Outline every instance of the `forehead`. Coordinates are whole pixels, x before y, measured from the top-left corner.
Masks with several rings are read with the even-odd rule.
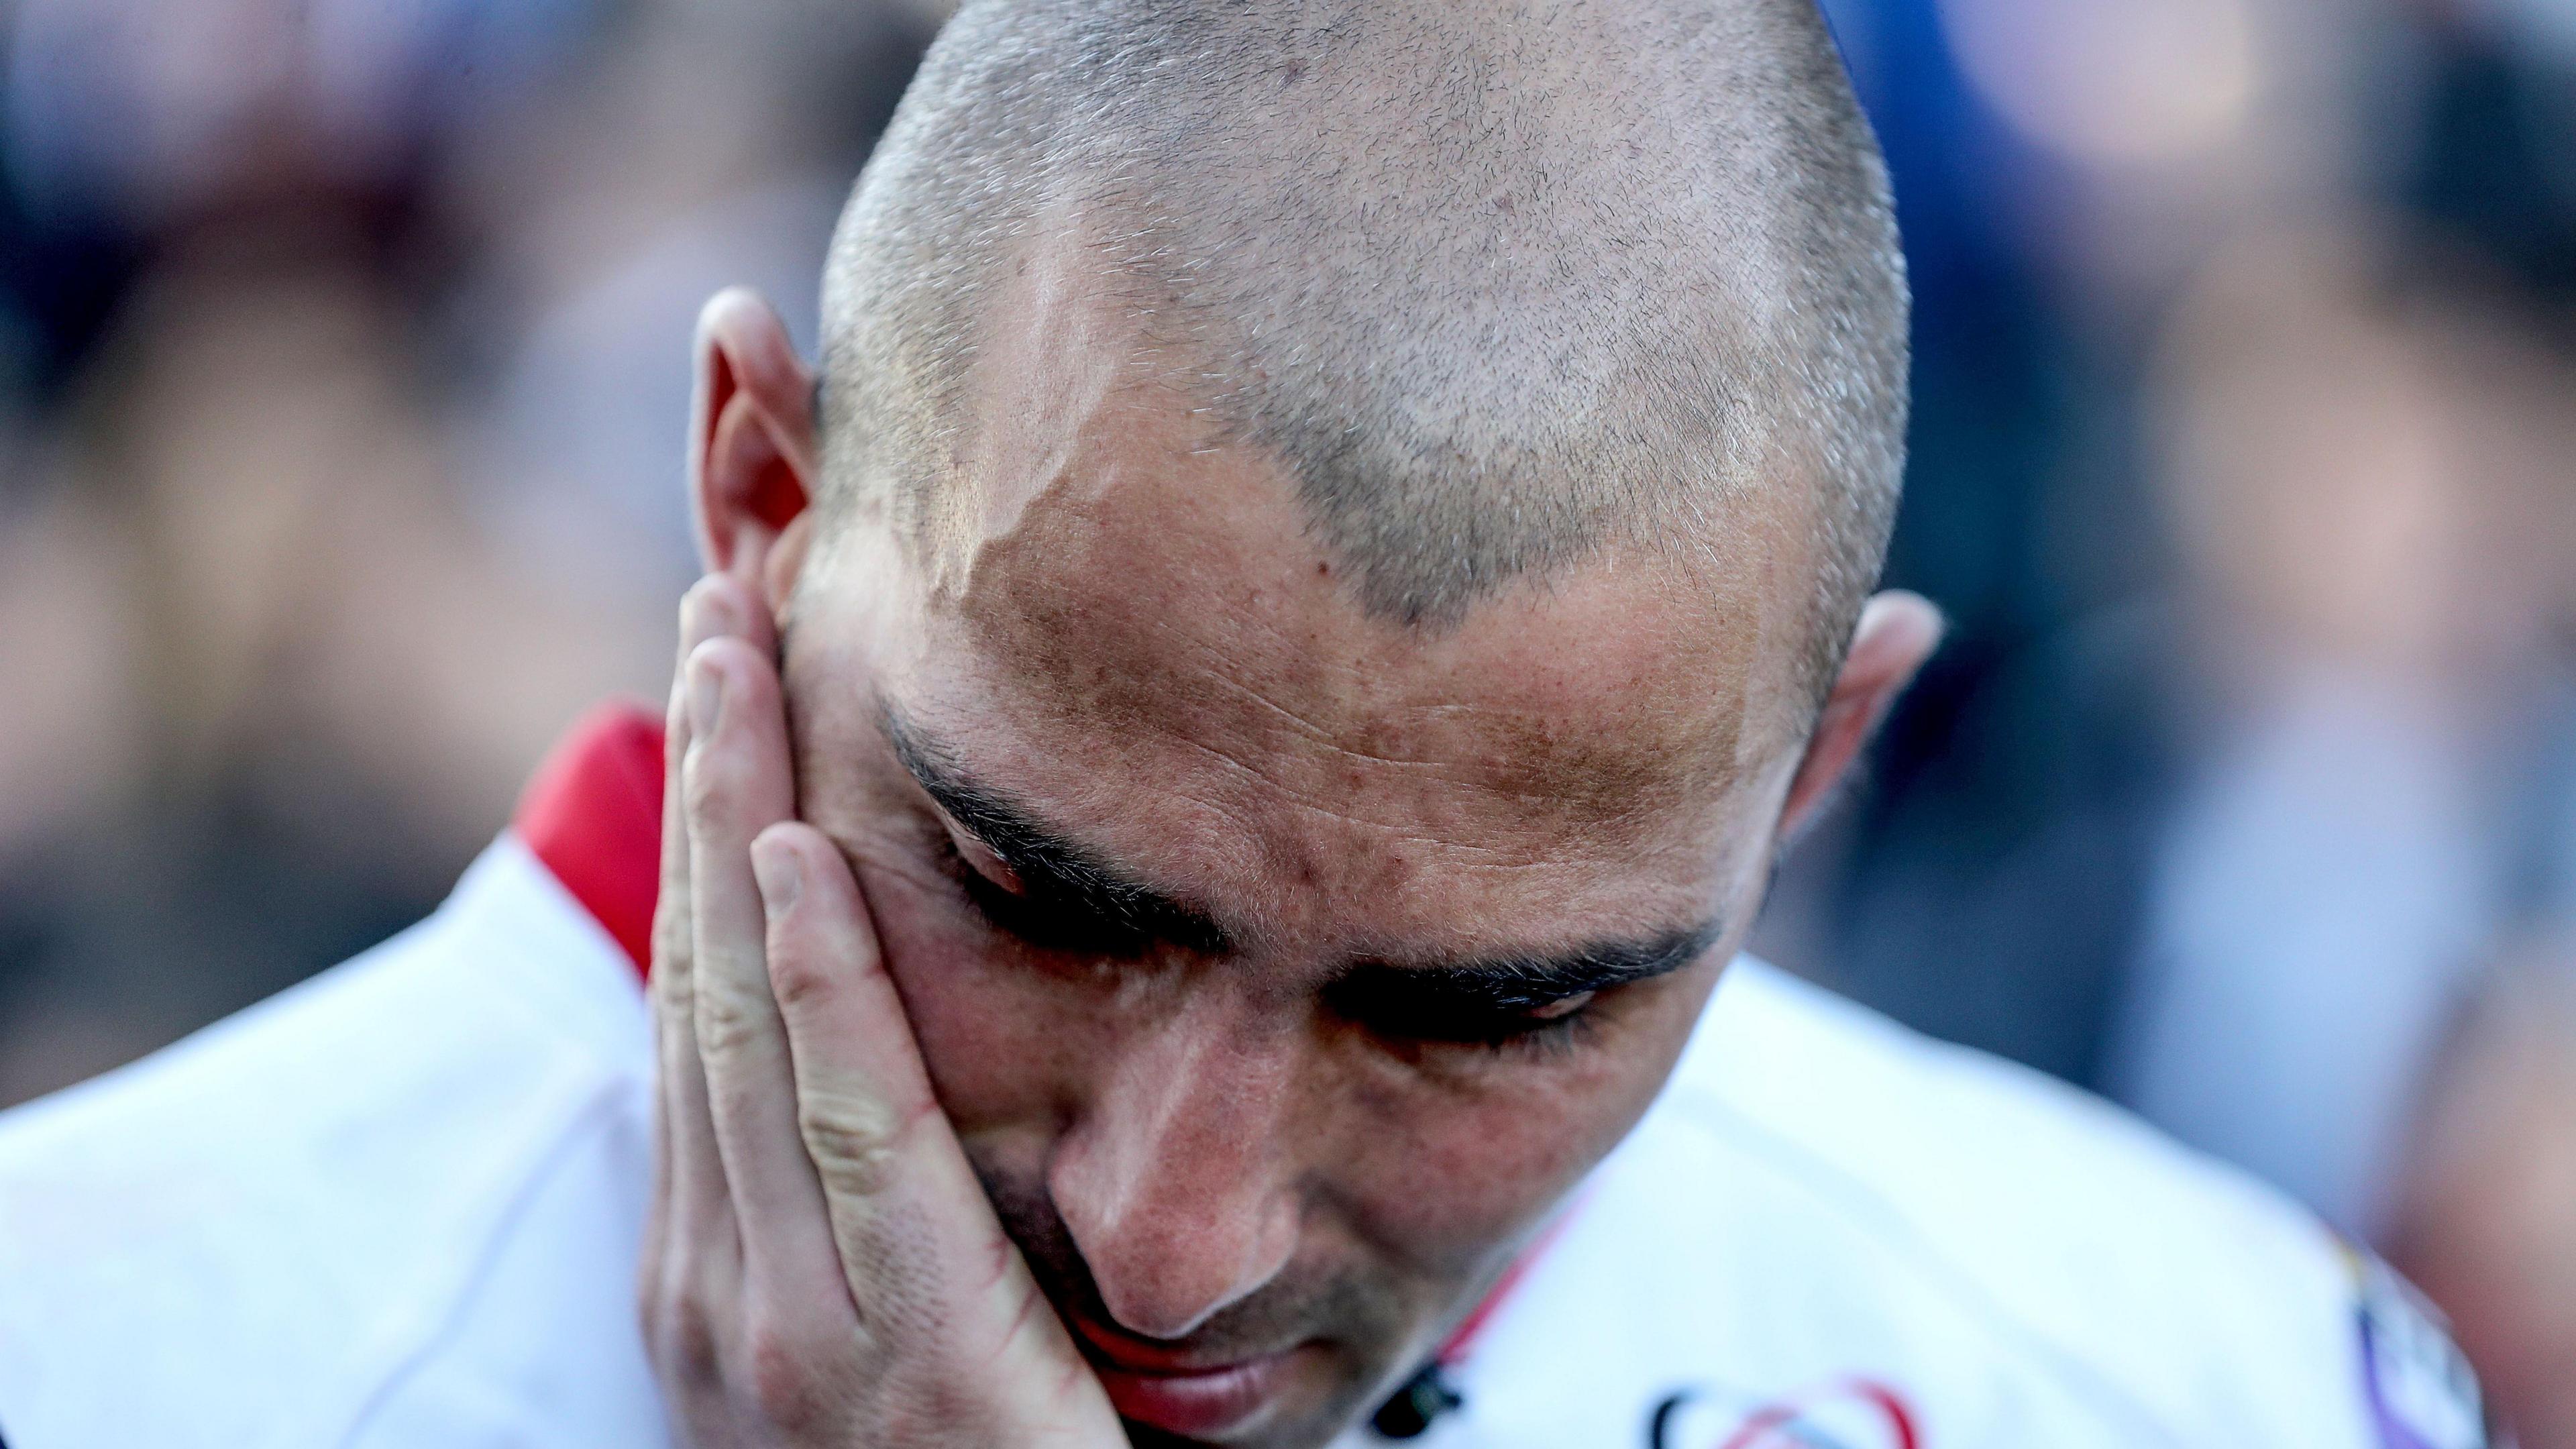
[[[1061,335],[1041,349],[1063,365],[1026,365],[988,381],[967,446],[960,546],[927,570],[913,601],[920,645],[879,687],[969,773],[1086,842],[1230,912],[1253,931],[1385,936],[1344,945],[1474,944],[1470,920],[1517,944],[1577,926],[1692,925],[1706,915],[1787,746],[1776,724],[1798,601],[1771,532],[1752,523],[1689,559],[1604,554],[1570,572],[1518,582],[1439,629],[1369,615],[1306,523],[1293,484],[1267,456],[1219,435],[1187,397],[1140,370],[1085,365],[1067,354],[1089,339]]]

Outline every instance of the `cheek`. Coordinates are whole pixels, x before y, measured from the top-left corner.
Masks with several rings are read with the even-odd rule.
[[[1708,992],[1710,982],[1675,978],[1652,984],[1653,999],[1633,1002],[1589,1044],[1523,1061],[1501,1058],[1454,1081],[1388,1074],[1353,1090],[1353,1127],[1340,1147],[1345,1192],[1359,1208],[1367,1234],[1408,1259],[1449,1272],[1463,1271],[1493,1243],[1514,1239],[1560,1199],[1627,1134],[1660,1089]]]
[[[1091,1040],[1094,1015],[1063,999],[1061,986],[993,954],[985,933],[965,920],[943,881],[933,886],[898,878],[868,883],[882,948],[936,1093],[953,1125],[972,1148],[1000,1134],[1052,1138],[1079,1088],[1077,1064],[1097,1058],[1102,1044]]]
[[[1346,1198],[1357,1209],[1363,1232],[1400,1256],[1447,1275],[1465,1271],[1493,1244],[1511,1239],[1562,1196],[1618,1137],[1631,1117],[1620,1102],[1593,1092],[1553,1089],[1436,1101],[1363,1114],[1370,1129],[1342,1159],[1339,1173]]]

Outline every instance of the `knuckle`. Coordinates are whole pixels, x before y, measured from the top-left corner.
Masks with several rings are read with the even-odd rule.
[[[682,771],[682,799],[686,815],[693,829],[702,831],[729,821],[731,801],[738,791],[738,772],[730,755],[703,742],[691,747]]]
[[[692,963],[686,951],[668,952],[657,950],[650,984],[663,1023],[694,1023],[697,992]]]
[[[746,1334],[742,1358],[743,1389],[761,1418],[799,1443],[830,1418],[831,1393],[826,1378],[815,1369],[816,1357],[796,1337],[769,1324],[755,1323]]]
[[[657,911],[653,922],[651,948],[657,967],[665,963],[686,964],[692,945],[692,923],[687,913],[666,899],[662,908]],[[657,969],[656,979],[662,975]]]
[[[902,1124],[898,1115],[876,1098],[849,1093],[811,1092],[799,1095],[798,1121],[807,1149],[826,1187],[839,1193],[873,1197],[892,1185]]]
[[[695,1023],[701,1049],[711,1053],[740,1052],[766,1033],[770,1007],[758,992],[740,985],[728,975],[716,974],[696,984]]]
[[[824,967],[819,953],[811,949],[808,943],[791,936],[780,941],[771,953],[769,964],[772,991],[781,1010],[793,1012],[820,1004],[829,997],[838,984],[834,973]]]
[[[721,1380],[722,1350],[713,1315],[701,1298],[691,1292],[664,1291],[648,1293],[645,1321],[647,1346],[666,1377],[680,1384],[706,1384]]]

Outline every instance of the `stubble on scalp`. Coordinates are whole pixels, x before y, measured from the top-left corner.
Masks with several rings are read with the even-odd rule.
[[[1516,580],[1547,575],[1612,550],[1709,554],[1756,515],[1793,517],[1811,599],[1800,676],[1811,694],[1828,682],[1882,558],[1897,493],[1905,421],[1906,295],[1882,161],[1811,0],[1389,5],[1349,0],[970,0],[935,47],[842,220],[826,285],[826,502],[877,509],[936,558],[971,540],[977,368],[1029,249],[1077,245],[1130,336],[1119,365],[1153,372],[1193,400],[1218,440],[1262,448],[1293,474],[1311,529],[1371,614],[1438,629]]]

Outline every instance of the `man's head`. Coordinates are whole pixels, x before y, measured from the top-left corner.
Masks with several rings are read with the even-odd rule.
[[[694,470],[710,565],[761,581],[781,611],[803,814],[853,858],[939,1094],[998,1206],[1130,1416],[1207,1440],[1317,1444],[1424,1354],[1525,1234],[1643,1112],[1757,906],[1780,838],[1829,786],[1932,641],[1928,607],[1891,598],[1862,613],[1894,501],[1903,419],[1905,305],[1881,167],[1809,0],[1545,6],[1039,0],[968,5],[934,50],[844,218],[827,283],[822,420],[775,320],[737,295],[708,311]],[[1229,1381],[1155,1375],[1240,1363]]]

